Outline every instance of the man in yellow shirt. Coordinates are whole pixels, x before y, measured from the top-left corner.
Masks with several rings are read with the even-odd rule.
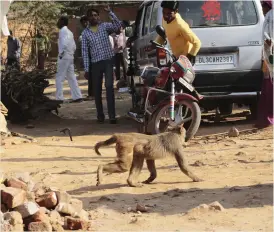
[[[166,35],[171,47],[173,53],[177,58],[181,55],[187,56],[193,66],[195,63],[195,58],[201,46],[201,42],[197,36],[193,32],[190,28],[188,24],[183,20],[178,12],[179,5],[179,1],[162,1],[161,6],[163,9],[163,26],[165,30]],[[155,41],[161,44],[164,44],[164,40],[159,36],[158,36]]]

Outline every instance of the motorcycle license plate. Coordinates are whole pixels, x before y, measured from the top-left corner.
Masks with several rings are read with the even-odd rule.
[[[189,90],[192,92],[194,89],[195,88],[182,78],[179,78],[179,82]]]

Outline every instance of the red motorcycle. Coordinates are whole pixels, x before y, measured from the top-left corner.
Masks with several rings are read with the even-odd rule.
[[[150,42],[157,48],[160,53],[164,52],[170,57],[167,67],[162,68],[152,67],[146,67],[141,71],[139,83],[135,84],[134,82],[134,78],[131,79],[131,92],[133,101],[134,109],[128,113],[129,116],[141,124],[141,133],[158,134],[166,131],[179,125],[183,124],[187,131],[186,140],[190,139],[197,133],[201,120],[201,111],[198,102],[201,98],[192,85],[195,78],[195,74],[192,65],[186,56],[181,56],[177,59],[171,52],[171,51],[164,46],[153,41]],[[162,26],[156,26],[156,32],[166,41],[165,31]]]

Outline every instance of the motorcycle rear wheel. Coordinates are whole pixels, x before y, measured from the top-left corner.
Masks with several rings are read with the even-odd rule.
[[[180,124],[184,123],[184,126],[186,130],[186,141],[194,137],[198,130],[200,125],[201,119],[201,111],[199,106],[197,102],[186,100],[182,100],[175,103],[175,118],[182,117],[178,120],[181,120]],[[157,110],[153,115],[151,120],[151,124],[152,134],[157,134],[162,133],[168,131],[170,117],[169,114],[169,109],[170,105],[168,102],[167,104]],[[179,106],[182,106],[182,112],[180,115],[179,110]]]

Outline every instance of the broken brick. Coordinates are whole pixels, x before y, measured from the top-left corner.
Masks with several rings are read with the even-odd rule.
[[[6,183],[7,187],[10,187],[22,189],[26,191],[28,188],[26,183],[16,178],[11,177],[13,178],[8,179]]]
[[[39,210],[39,206],[34,202],[29,201],[15,208],[15,210],[21,214],[23,219],[24,218],[25,218],[34,214],[38,212]]]
[[[24,203],[24,202],[26,198],[26,191],[25,191],[21,189],[9,187],[7,187],[1,190],[1,195],[2,203],[3,203],[10,209],[14,208]]]
[[[28,225],[28,229],[29,231],[44,232],[44,231],[46,232],[50,232],[52,231],[52,227],[49,223],[45,222],[41,222],[43,221],[39,222],[32,222]]]
[[[57,204],[57,197],[55,192],[48,192],[41,196],[36,199],[37,204],[41,207],[46,207],[48,209],[53,209]]]
[[[69,216],[66,216],[65,219],[65,228],[71,230],[87,230],[88,226],[88,222],[87,222],[83,220],[78,218],[74,218]]]

